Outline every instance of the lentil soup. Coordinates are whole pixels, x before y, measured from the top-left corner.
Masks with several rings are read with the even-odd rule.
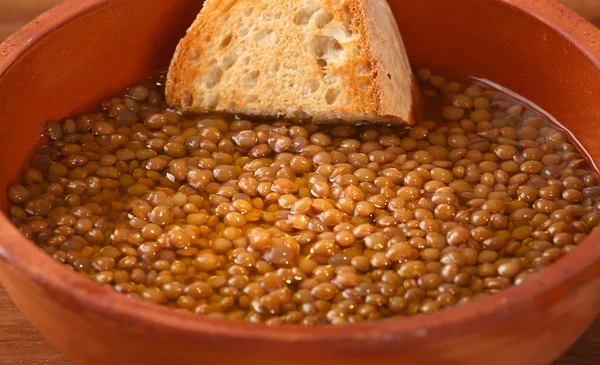
[[[298,125],[288,121],[259,122],[228,116],[182,116],[166,106],[163,93],[164,77],[132,88],[102,104],[99,112],[47,125],[44,142],[27,165],[19,184],[9,187],[10,218],[23,234],[57,261],[126,296],[193,313],[266,324],[337,325],[429,313],[466,302],[517,285],[571,251],[600,221],[600,187],[596,176],[564,130],[552,125],[544,115],[506,94],[476,82],[468,87],[421,68],[417,73],[426,101],[426,118],[412,128],[365,125],[358,126]]]

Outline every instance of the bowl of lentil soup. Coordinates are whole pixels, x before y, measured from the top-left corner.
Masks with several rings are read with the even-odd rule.
[[[595,128],[600,88],[598,30],[552,1],[468,1],[437,1],[390,1],[413,63],[430,68],[414,68],[427,102],[428,117],[411,130],[379,126],[297,126],[284,121],[255,121],[225,116],[181,116],[163,104],[161,69],[167,66],[176,43],[201,6],[195,1],[68,1],[2,44],[0,51],[0,138],[4,148],[0,182],[7,194],[1,195],[0,281],[17,305],[52,343],[80,364],[149,364],[214,362],[264,364],[305,363],[386,364],[393,360],[419,364],[547,364],[565,350],[598,314],[599,262],[596,202],[598,190],[593,161],[600,159]],[[485,80],[492,80],[530,101],[517,98]]]

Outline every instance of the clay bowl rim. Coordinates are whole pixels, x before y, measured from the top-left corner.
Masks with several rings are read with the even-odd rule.
[[[0,216],[0,258],[9,269],[19,272],[35,282],[36,286],[45,290],[50,299],[74,310],[115,322],[132,330],[154,330],[159,328],[163,334],[194,335],[210,334],[232,339],[248,339],[274,342],[334,342],[354,340],[358,342],[377,341],[396,341],[400,339],[425,337],[430,331],[442,331],[446,329],[455,328],[457,324],[485,326],[519,311],[527,310],[536,299],[553,298],[553,290],[559,288],[575,290],[584,283],[579,278],[600,272],[600,230],[596,230],[572,252],[523,284],[479,300],[428,315],[337,327],[333,326],[306,328],[295,326],[271,327],[264,325],[218,319],[176,312],[171,309],[140,301],[133,300],[104,288],[85,277],[61,265],[25,238],[2,212]],[[583,53],[600,70],[600,30],[572,11],[552,0],[493,0],[504,6],[508,6],[551,27]],[[11,65],[47,35],[76,17],[83,15],[109,4],[113,0],[69,0],[43,14],[0,44],[0,81]],[[569,27],[565,26],[568,19]]]

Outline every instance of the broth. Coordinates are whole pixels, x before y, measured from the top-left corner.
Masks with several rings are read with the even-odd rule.
[[[298,125],[288,121],[256,121],[219,115],[189,117],[178,114],[164,103],[164,75],[103,102],[99,112],[47,125],[48,142],[38,148],[18,184],[9,188],[10,218],[22,233],[57,261],[126,296],[188,312],[271,325],[338,325],[429,313],[489,295],[526,280],[569,252],[600,222],[600,187],[596,176],[568,132],[552,124],[549,116],[508,94],[474,79],[466,86],[420,68],[417,73],[426,102],[426,118],[412,128],[366,125],[348,126]]]

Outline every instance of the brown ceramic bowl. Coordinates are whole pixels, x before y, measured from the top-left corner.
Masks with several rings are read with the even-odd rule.
[[[60,265],[26,240],[2,213],[0,217],[0,281],[21,310],[52,343],[79,364],[246,364],[250,365],[309,364],[431,364],[462,365],[547,364],[567,349],[600,312],[600,231],[596,231],[573,252],[534,279],[488,298],[432,315],[338,328],[272,328],[244,323],[233,323],[178,313],[165,308],[134,301],[104,289]],[[102,99],[166,66],[175,46],[201,6],[201,0],[71,0],[37,19],[0,46],[0,191],[4,192],[20,171],[21,163],[37,140],[42,123],[92,109]],[[472,75],[489,79],[520,93],[554,115],[576,135],[595,161],[600,161],[600,31],[552,0],[390,0],[413,61],[447,74]],[[0,201],[3,211],[8,206],[3,192]]]

